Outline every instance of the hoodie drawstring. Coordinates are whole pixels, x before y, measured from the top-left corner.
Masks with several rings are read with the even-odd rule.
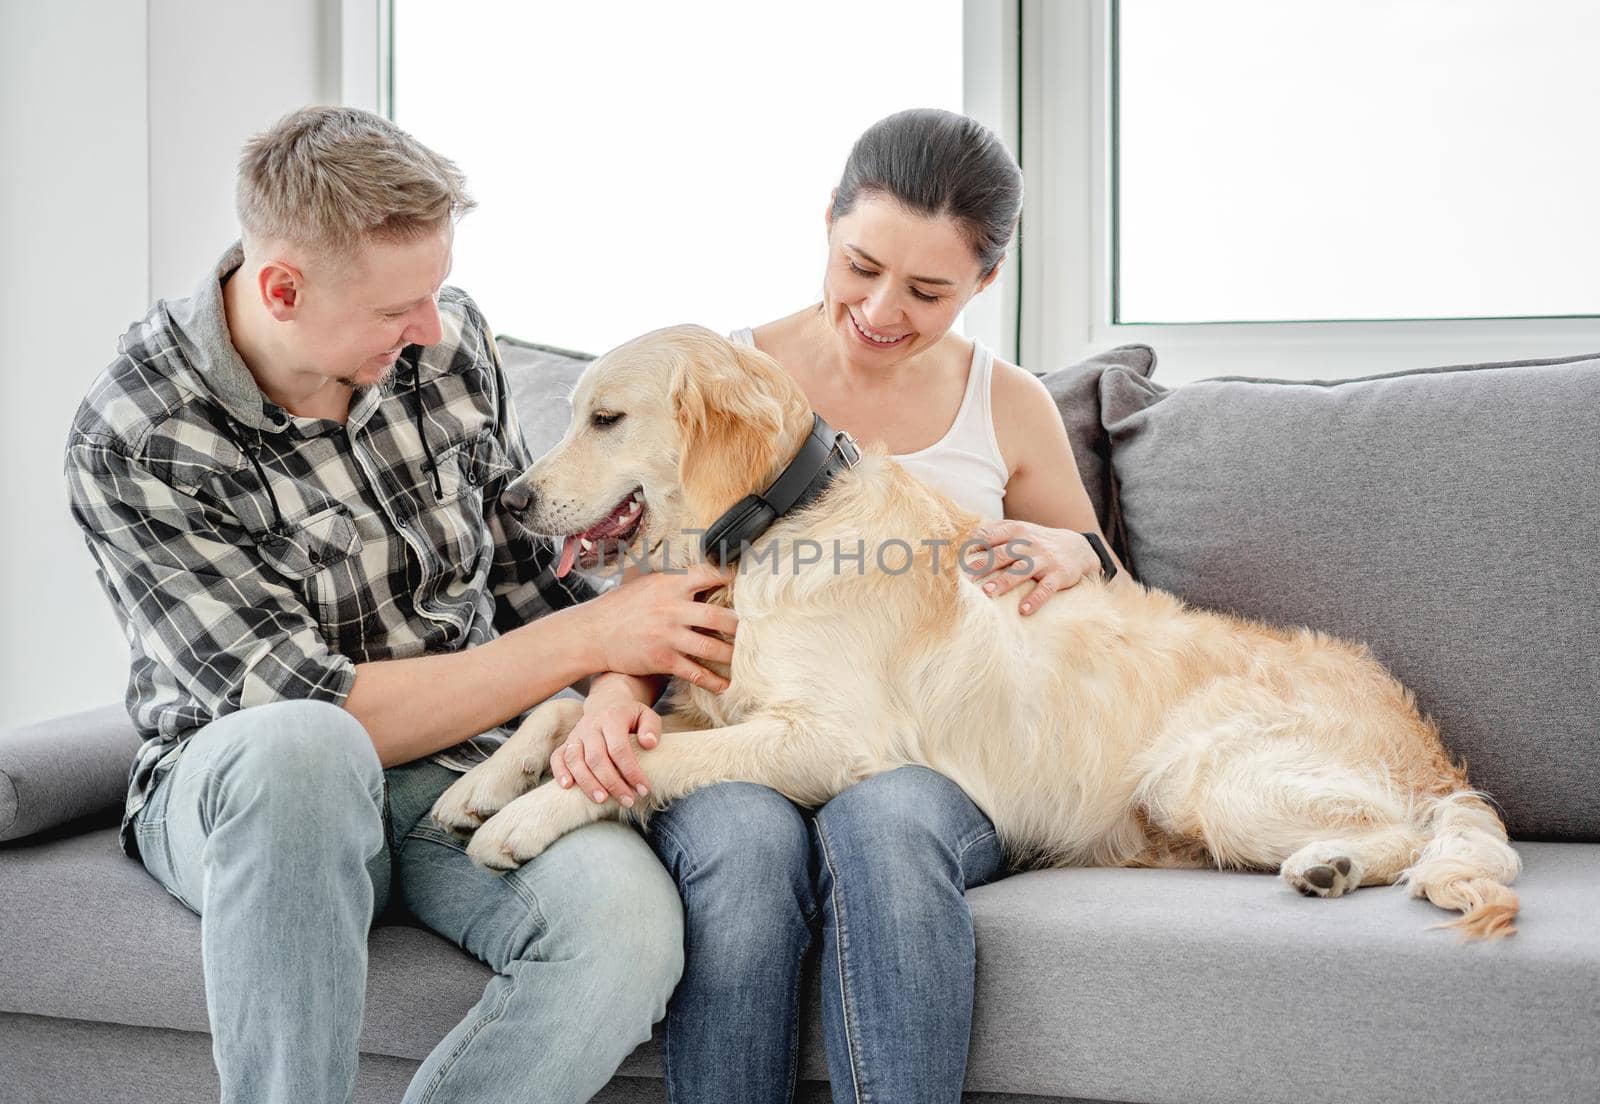
[[[248,457],[270,501],[273,513],[273,522],[267,533],[272,537],[281,538],[289,536],[291,532],[284,519],[279,502],[259,458],[264,442],[258,430],[255,434],[254,448],[246,447],[235,430],[232,419],[225,417],[220,421],[224,432],[239,451]],[[420,371],[413,373],[412,386],[415,425],[426,459],[426,468],[430,472],[436,499],[442,499],[443,491],[439,465],[424,429],[420,391]]]
[[[274,538],[285,538],[289,536],[290,531],[283,517],[279,503],[258,454],[264,447],[264,443],[258,431],[255,437],[255,447],[252,449],[245,446],[234,429],[230,419],[224,417],[221,423],[225,432],[235,446],[250,459],[259,481],[269,497],[273,513],[273,522],[267,533]]]
[[[412,386],[415,424],[427,461],[426,466],[430,473],[435,492],[436,500],[442,499],[443,494],[439,466],[430,445],[424,429],[420,391],[420,364],[413,369]]]

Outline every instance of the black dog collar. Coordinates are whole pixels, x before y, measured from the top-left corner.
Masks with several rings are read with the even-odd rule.
[[[725,566],[737,562],[744,544],[753,541],[784,515],[807,506],[822,494],[837,473],[856,466],[860,458],[859,448],[848,432],[834,430],[820,415],[813,413],[812,429],[797,454],[765,491],[747,496],[727,511],[712,524],[702,538],[702,553],[712,562]]]

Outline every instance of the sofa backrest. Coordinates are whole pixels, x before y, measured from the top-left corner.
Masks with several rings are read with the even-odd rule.
[[[570,421],[571,411],[568,400],[582,373],[594,359],[592,355],[500,336],[495,342],[508,380],[510,398],[532,456],[536,458],[548,451],[560,440]]]
[[[1100,380],[1101,416],[1110,441],[1117,504],[1128,535],[1128,564],[1140,579],[1202,606],[1282,625],[1307,625],[1363,643],[1415,693],[1475,782],[1498,802],[1514,835],[1600,840],[1600,446],[1600,356],[1557,361],[1463,366],[1320,384],[1223,377],[1165,390],[1137,373],[1111,368]]]
[[[1072,444],[1076,466],[1102,528],[1121,558],[1125,553],[1127,537],[1117,511],[1114,493],[1110,438],[1103,426],[1098,402],[1101,380],[1106,372],[1113,369],[1147,381],[1153,374],[1156,364],[1156,354],[1150,346],[1135,344],[1121,346],[1093,356],[1080,363],[1048,373],[1040,379],[1055,401]]]

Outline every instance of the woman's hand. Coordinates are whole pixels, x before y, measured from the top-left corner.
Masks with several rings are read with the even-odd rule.
[[[598,804],[613,798],[626,808],[632,808],[636,795],[643,797],[649,793],[648,780],[638,764],[633,745],[636,738],[640,748],[649,749],[658,745],[662,726],[661,718],[647,705],[636,700],[624,689],[600,676],[585,703],[583,717],[564,742],[553,750],[549,765],[558,784],[567,789],[574,785]]]
[[[968,573],[989,596],[998,596],[1029,580],[1035,583],[1018,607],[1024,616],[1034,612],[1056,593],[1074,586],[1083,579],[1103,570],[1099,558],[1083,534],[1069,529],[1056,529],[1016,520],[1005,520],[982,525],[968,540],[979,547],[969,547],[965,561]]]

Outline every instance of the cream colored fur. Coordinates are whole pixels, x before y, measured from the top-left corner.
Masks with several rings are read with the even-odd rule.
[[[868,776],[921,763],[953,779],[991,819],[1014,860],[1037,865],[1208,866],[1276,870],[1301,893],[1334,897],[1359,886],[1406,881],[1413,893],[1464,915],[1452,924],[1474,938],[1512,933],[1519,862],[1493,809],[1471,789],[1408,692],[1362,649],[1308,629],[1282,630],[1185,607],[1175,596],[1125,580],[1082,582],[1025,619],[1016,612],[1024,586],[993,600],[964,578],[951,552],[979,521],[871,450],[812,507],[782,520],[766,534],[779,559],[747,563],[726,595],[741,617],[728,690],[720,695],[675,682],[661,745],[639,755],[653,788],[640,813],[720,780],[756,781],[813,806]],[[571,534],[593,523],[639,485],[647,508],[638,543],[661,569],[698,558],[694,537],[737,499],[767,484],[795,452],[811,421],[804,395],[774,361],[694,326],[648,334],[597,360],[578,385],[569,433],[522,477],[536,497],[528,525],[542,533]],[[445,792],[432,813],[443,826],[475,834],[468,851],[480,864],[505,870],[533,858],[564,833],[619,810],[550,783],[530,789],[582,712],[572,701],[543,705],[497,755]],[[898,575],[877,569],[873,548],[898,538],[918,550],[913,568]],[[807,538],[829,550],[820,563],[794,570],[790,551]],[[866,542],[865,572],[847,560],[836,573],[831,548]],[[609,429],[590,423],[596,409],[626,415]],[[922,541],[952,541],[939,560]]]

